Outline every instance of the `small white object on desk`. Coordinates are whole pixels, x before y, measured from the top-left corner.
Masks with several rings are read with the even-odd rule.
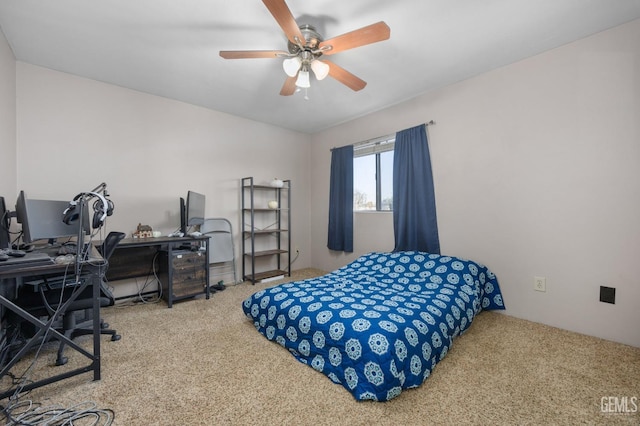
[[[202,236],[202,233],[197,231],[195,231],[188,234],[188,235],[192,237],[198,237]]]

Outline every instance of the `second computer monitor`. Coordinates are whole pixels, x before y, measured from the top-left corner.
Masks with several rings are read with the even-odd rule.
[[[67,224],[62,221],[63,213],[69,205],[69,201],[53,200],[43,200],[29,199],[25,196],[24,191],[21,191],[16,204],[16,210],[18,222],[22,224],[23,236],[23,242],[29,244],[38,240],[48,240],[51,244],[57,239],[77,237],[79,230],[79,222],[74,222]],[[89,216],[88,208],[83,209],[83,226],[85,233],[90,233]]]
[[[201,225],[204,223],[205,213],[205,195],[197,193],[193,191],[188,191],[186,206],[186,216],[187,226]]]

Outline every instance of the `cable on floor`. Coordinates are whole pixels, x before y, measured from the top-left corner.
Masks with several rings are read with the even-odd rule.
[[[72,426],[76,422],[81,420],[83,425],[101,425],[108,426],[113,424],[115,413],[110,409],[100,409],[95,402],[89,401],[82,402],[68,408],[59,405],[43,406],[30,400],[16,401],[18,400],[11,400],[9,405],[5,407],[0,406],[2,414],[7,422],[7,426],[19,425],[34,426],[39,426],[43,425],[52,426]]]

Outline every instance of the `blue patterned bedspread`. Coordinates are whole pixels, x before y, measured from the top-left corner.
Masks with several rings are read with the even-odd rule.
[[[242,303],[243,310],[261,334],[285,347],[301,362],[327,375],[331,380],[344,386],[358,400],[388,401],[399,395],[403,389],[417,387],[430,375],[437,362],[445,357],[454,339],[469,327],[473,319],[481,310],[505,309],[496,277],[488,268],[472,261],[420,252],[397,252],[393,253],[370,253],[335,271],[321,277],[283,284],[256,292]]]

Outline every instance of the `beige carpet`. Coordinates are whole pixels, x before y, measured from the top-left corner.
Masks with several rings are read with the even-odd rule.
[[[347,425],[506,424],[510,425],[575,424],[640,424],[640,413],[602,413],[602,397],[640,397],[640,349],[577,334],[491,312],[481,313],[467,332],[455,341],[449,353],[419,389],[404,390],[399,397],[386,403],[356,402],[344,388],[331,382],[327,377],[300,363],[283,348],[260,335],[242,312],[241,301],[266,285],[242,283],[215,294],[209,301],[202,298],[180,302],[170,309],[163,303],[104,309],[104,318],[123,335],[120,342],[102,341],[102,380],[93,382],[89,373],[37,389],[20,398],[48,405],[61,404],[67,407],[85,401],[94,401],[98,407],[113,409],[116,425]],[[69,350],[69,367],[51,367],[55,359],[55,348],[46,347],[32,375],[78,366],[82,358]],[[316,269],[295,272],[293,280],[321,274]],[[80,338],[83,344],[89,345],[91,338]]]

